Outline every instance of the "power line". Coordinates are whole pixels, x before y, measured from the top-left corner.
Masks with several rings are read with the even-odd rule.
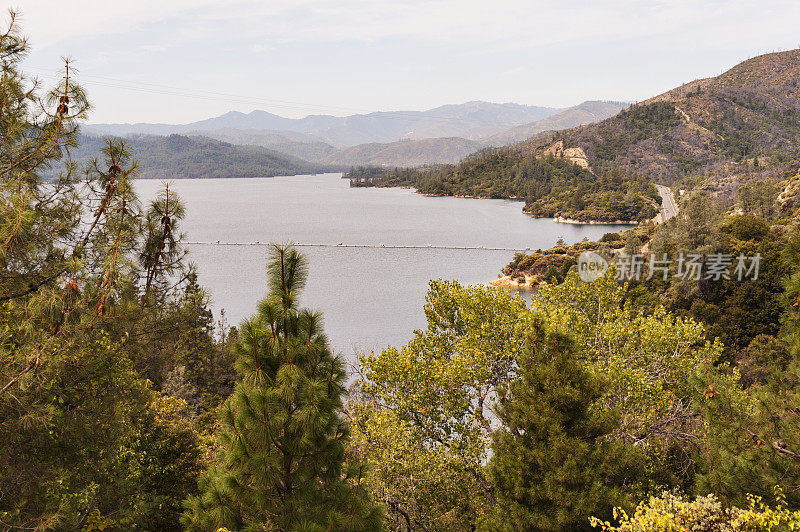
[[[99,76],[80,75],[81,83],[91,85],[155,94],[178,96],[215,101],[223,101],[231,103],[265,103],[275,107],[280,107],[294,109],[334,110],[352,112],[369,112],[369,111],[319,106],[312,104],[268,99],[260,97],[239,95],[194,89],[185,88]],[[46,73],[43,69],[35,68],[29,68],[29,70],[36,71],[43,77],[56,80],[62,79],[58,75]]]
[[[268,105],[275,108],[310,111],[327,112],[343,112],[355,114],[391,113],[391,116],[385,116],[381,119],[402,120],[417,120],[424,111],[378,111],[362,109],[326,106],[293,101],[277,100],[254,96],[242,95],[166,85],[101,76],[79,74],[80,82],[85,84],[152,94],[166,95],[230,103]],[[61,80],[60,76],[41,68],[28,66],[28,70],[34,71],[47,78]],[[516,124],[502,124],[474,118],[470,120],[472,124],[487,126],[511,126]],[[451,123],[459,119],[447,117],[426,116],[424,120],[445,123]],[[540,119],[531,117],[531,122]]]

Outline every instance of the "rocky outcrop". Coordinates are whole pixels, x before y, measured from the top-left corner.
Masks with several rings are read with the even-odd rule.
[[[514,277],[507,275],[501,276],[494,280],[489,282],[490,286],[521,290],[530,290],[534,288],[538,285],[537,278],[528,274],[524,274],[521,276]]]
[[[585,169],[591,171],[591,169],[586,155],[583,149],[579,147],[565,148],[563,141],[559,140],[554,143],[542,152],[541,156],[551,156],[560,158],[564,158]]]

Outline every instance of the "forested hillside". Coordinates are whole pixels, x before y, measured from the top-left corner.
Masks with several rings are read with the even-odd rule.
[[[337,151],[335,147],[311,135],[286,131],[261,130],[225,128],[224,129],[212,130],[186,133],[189,136],[206,137],[237,145],[259,146],[306,161],[314,162]]]
[[[585,222],[645,221],[656,216],[660,198],[656,189],[648,180],[640,176],[626,175],[620,170],[610,171],[600,176],[564,158],[549,155],[544,157],[519,153],[510,156],[509,150],[487,149],[471,156],[457,164],[417,169],[353,169],[347,174],[353,186],[414,186],[421,194],[476,197],[481,198],[507,198],[525,200],[524,211],[536,216],[558,217]]]
[[[543,150],[557,140],[563,141],[565,148],[582,148],[593,171],[602,172],[610,168],[620,168],[666,184],[681,182],[690,185],[704,183],[709,190],[731,193],[739,182],[767,177],[778,179],[794,173],[800,166],[800,49],[759,56],[744,62],[717,77],[698,80],[636,105],[603,122],[545,136],[520,149],[535,152]]]
[[[340,166],[363,165],[372,165],[388,167],[413,167],[434,164],[455,163],[480,149],[481,145],[474,141],[456,137],[447,138],[432,138],[419,140],[403,140],[390,143],[376,143],[357,145],[326,156],[318,161],[321,164],[327,164]]]
[[[174,135],[166,137],[144,135],[146,136],[129,136],[124,139],[127,146],[136,152],[142,179],[221,178],[242,178],[305,174],[322,172],[331,167],[310,163],[272,150],[256,146],[238,146],[205,137]],[[82,135],[79,145],[72,155],[75,160],[84,163],[93,157],[97,157],[106,142],[103,138],[89,135]]]

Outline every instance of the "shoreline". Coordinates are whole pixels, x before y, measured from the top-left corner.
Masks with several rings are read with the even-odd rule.
[[[576,225],[626,225],[635,226],[641,223],[637,221],[624,220],[608,221],[600,221],[596,220],[582,221],[570,218],[566,218],[561,216],[552,217],[553,222]],[[522,198],[517,197],[497,198],[492,198],[470,195],[457,195],[426,193],[422,193],[412,185],[396,185],[387,187],[375,187],[378,188],[391,188],[414,189],[417,194],[426,197],[450,197],[466,199],[499,199],[509,201],[526,201]],[[551,218],[548,216],[538,216],[526,211],[523,208],[523,213],[536,219]]]
[[[498,198],[493,198],[480,196],[466,195],[452,195],[442,194],[422,193],[417,190],[417,194],[426,197],[451,197],[465,199],[473,199],[484,200],[489,199],[511,201],[524,201],[524,199],[518,197]],[[399,186],[397,187],[385,187],[388,188],[416,188],[412,186]]]
[[[626,221],[622,220],[610,221],[600,221],[596,220],[584,221],[557,216],[552,218],[553,222],[576,225],[626,225],[635,226],[641,223],[637,221]],[[425,197],[451,197],[469,199],[498,199],[510,201],[524,201],[524,199],[518,197],[498,198],[479,197],[470,195],[449,195],[443,194],[421,193],[418,190],[417,193]],[[523,210],[523,214],[539,219],[550,218],[549,216],[538,216]],[[416,188],[412,186],[398,186],[396,187],[386,187],[389,188]]]

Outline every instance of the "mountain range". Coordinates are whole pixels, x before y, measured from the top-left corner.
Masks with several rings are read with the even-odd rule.
[[[125,135],[132,133],[163,135],[213,131],[223,129],[281,131],[307,134],[336,147],[348,147],[363,143],[380,142],[390,142],[404,138],[417,139],[437,137],[456,136],[473,140],[496,133],[510,126],[533,122],[557,113],[564,109],[523,105],[512,103],[499,104],[479,101],[474,101],[456,105],[446,105],[425,111],[399,111],[377,112],[339,117],[328,115],[312,115],[299,119],[286,118],[261,110],[253,111],[247,114],[236,111],[232,111],[217,117],[182,125],[156,124],[98,124],[87,126],[87,131],[102,134]]]
[[[502,148],[484,150],[456,164],[417,170],[386,171],[382,174],[352,173],[357,186],[414,186],[421,192],[431,194],[526,199],[526,209],[533,214],[583,220],[646,220],[656,197],[653,182],[689,189],[698,187],[711,194],[731,197],[742,183],[765,180],[780,181],[797,175],[800,168],[800,49],[757,56],[715,77],[699,79],[634,105],[604,120],[568,129],[540,133],[527,141]]]
[[[518,142],[549,129],[559,129],[592,122],[615,114],[630,104],[620,102],[587,102],[565,109],[482,102],[469,102],[459,105],[448,105],[425,111],[380,112],[342,117],[315,115],[300,119],[289,119],[263,111],[254,111],[250,113],[230,112],[221,116],[187,124],[93,124],[84,127],[84,133],[96,137],[108,135],[134,137],[179,135],[197,138],[208,138],[234,145],[258,146],[279,154],[334,170],[355,165],[370,165],[400,167],[453,163],[484,147]]]

